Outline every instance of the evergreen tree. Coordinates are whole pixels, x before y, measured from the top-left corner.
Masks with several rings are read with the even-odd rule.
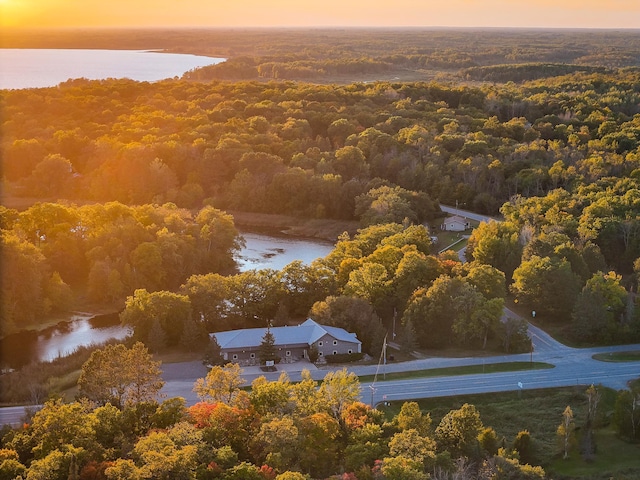
[[[214,334],[210,339],[203,360],[203,364],[213,366],[219,365],[223,365],[224,359],[221,352],[221,348]]]
[[[275,345],[275,338],[268,327],[266,331],[259,348],[259,358],[261,364],[266,364],[267,361],[276,361],[277,355]]]

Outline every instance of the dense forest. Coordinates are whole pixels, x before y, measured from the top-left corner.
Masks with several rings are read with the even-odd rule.
[[[545,478],[541,468],[528,466],[527,433],[504,441],[483,424],[471,404],[444,416],[437,428],[411,404],[390,419],[356,401],[357,384],[345,373],[322,383],[257,382],[248,393],[233,381],[215,394],[209,376],[199,384],[204,403],[187,408],[179,399],[125,398],[126,386],[112,385],[107,396],[90,379],[99,377],[95,364],[110,357],[156,368],[145,355],[169,349],[206,349],[207,331],[290,323],[308,317],[358,333],[365,352],[376,357],[391,321],[398,320],[399,342],[405,350],[459,348],[513,352],[530,351],[525,321],[500,321],[506,301],[537,312],[536,320],[575,345],[633,342],[640,340],[640,314],[636,299],[640,261],[640,39],[638,32],[530,31],[318,30],[314,31],[199,31],[87,32],[79,42],[85,48],[154,48],[227,57],[228,61],[161,82],[73,79],[52,88],[1,91],[2,204],[0,208],[2,313],[1,335],[39,327],[51,315],[80,307],[120,310],[122,322],[132,327],[131,352],[123,346],[94,351],[81,370],[78,402],[49,401],[23,428],[5,432],[0,451],[0,475],[39,478],[275,478],[404,479],[449,478],[466,473],[480,478]],[[297,218],[358,221],[360,230],[337,236],[334,251],[308,265],[295,261],[281,270],[236,271],[233,256],[242,243],[229,211],[290,215]],[[467,243],[466,262],[432,242],[441,217],[440,203],[454,205],[500,218],[475,227]],[[60,31],[15,37],[11,31],[3,39],[4,47],[67,47],[79,37]],[[621,438],[637,439],[636,389],[622,392],[617,421]],[[33,383],[17,372],[0,376],[2,402],[22,402],[34,395]],[[563,413],[565,453],[573,437],[571,408]],[[47,365],[29,369],[34,378],[46,379]]]
[[[575,73],[527,82],[473,86],[434,83],[361,83],[342,86],[286,82],[195,82],[184,80],[148,84],[123,80],[69,81],[58,87],[4,92],[3,155],[5,191],[19,201],[21,196],[81,203],[116,202],[123,204],[165,206],[113,207],[38,205],[22,212],[2,210],[5,248],[23,252],[33,265],[41,262],[47,269],[35,268],[44,280],[27,289],[9,287],[21,265],[3,269],[8,313],[21,306],[56,308],[61,299],[51,299],[67,286],[108,277],[119,287],[92,299],[103,303],[125,297],[138,288],[174,290],[193,273],[227,273],[236,239],[231,238],[233,226],[217,219],[226,210],[290,214],[307,218],[358,219],[363,227],[384,224],[437,224],[438,202],[462,205],[478,212],[504,215],[505,222],[474,230],[467,257],[501,270],[515,295],[548,318],[568,322],[574,307],[594,310],[578,303],[581,291],[593,275],[608,276],[603,282],[630,287],[635,261],[640,255],[638,187],[640,124],[640,72],[621,70],[605,73]],[[594,330],[578,329],[583,339],[613,340],[638,338],[633,302],[619,299],[607,302]],[[139,238],[127,237],[126,246],[97,249],[101,233],[92,231],[92,211],[105,208],[126,213],[116,225],[131,223]],[[332,268],[342,279],[333,294],[342,294],[355,261]],[[126,273],[138,261],[158,277],[152,282]],[[200,263],[188,246],[201,244],[218,259]],[[160,212],[157,218],[127,220],[130,208]],[[361,268],[372,265],[371,249],[352,254]],[[545,295],[563,292],[562,308],[555,308]],[[393,284],[394,267],[387,266],[386,286]],[[73,268],[63,252],[70,251],[78,263]],[[392,310],[379,308],[378,314],[387,321]],[[402,313],[404,301],[393,306]],[[521,278],[533,273],[543,277]],[[28,322],[33,313],[20,317]]]

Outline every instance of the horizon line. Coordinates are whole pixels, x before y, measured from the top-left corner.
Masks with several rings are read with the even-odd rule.
[[[454,25],[446,26],[439,25],[423,26],[400,25],[287,25],[253,26],[249,25],[243,26],[213,26],[191,25],[137,25],[99,25],[80,25],[76,26],[44,26],[40,27],[28,26],[3,26],[3,31],[48,31],[93,30],[304,30],[346,30],[471,30],[501,30],[520,31],[533,30],[538,31],[542,30],[563,31],[613,31],[626,32],[635,31],[640,32],[640,27],[569,27],[547,26],[458,26]]]

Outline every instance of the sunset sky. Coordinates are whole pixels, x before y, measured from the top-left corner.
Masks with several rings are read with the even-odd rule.
[[[512,0],[396,0],[392,1],[360,0],[108,0],[0,0],[0,26],[33,27],[133,27],[137,26],[148,27],[194,27],[359,26],[425,26],[495,27],[636,28],[640,28],[640,0],[536,0],[532,1]]]

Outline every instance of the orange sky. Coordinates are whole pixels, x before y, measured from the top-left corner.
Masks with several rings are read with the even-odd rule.
[[[407,26],[518,27],[640,28],[640,0],[395,0],[389,1],[363,0],[95,0],[0,0],[0,26],[39,27],[136,27],[170,26],[231,27],[311,26]]]

